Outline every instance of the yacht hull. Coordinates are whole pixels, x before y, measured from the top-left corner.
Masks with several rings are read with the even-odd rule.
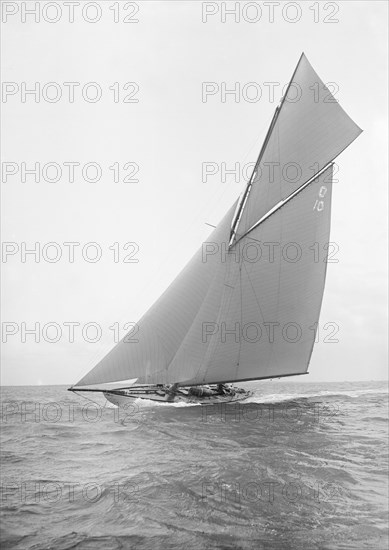
[[[197,405],[210,405],[224,403],[232,403],[245,400],[252,395],[252,392],[237,388],[233,388],[229,394],[200,395],[192,395],[184,389],[185,393],[181,391],[171,394],[160,390],[152,391],[149,390],[145,391],[117,390],[104,392],[104,395],[109,402],[119,407],[125,407],[132,403],[137,399],[142,399],[167,404],[183,403]]]

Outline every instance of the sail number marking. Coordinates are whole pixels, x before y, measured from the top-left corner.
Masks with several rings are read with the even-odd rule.
[[[320,198],[316,199],[316,200],[313,207],[313,210],[317,210],[319,212],[323,210],[324,208],[324,200],[319,200],[324,198],[328,190],[326,186],[321,186],[319,190],[318,197]]]

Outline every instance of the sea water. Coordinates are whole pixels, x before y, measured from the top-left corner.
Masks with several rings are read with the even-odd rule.
[[[84,397],[68,392],[61,386],[3,387],[2,392],[1,440],[2,458],[1,500],[2,515],[1,548],[40,549],[168,549],[240,549],[271,550],[387,548],[388,442],[388,394],[385,382],[306,383],[275,381],[243,384],[256,392],[248,401],[231,405],[199,406],[154,404],[149,401],[136,401],[124,409],[116,409],[100,395],[88,394]]]

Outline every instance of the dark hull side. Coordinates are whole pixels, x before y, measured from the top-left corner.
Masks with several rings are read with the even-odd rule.
[[[210,405],[223,403],[227,404],[244,400],[251,396],[252,392],[240,389],[237,391],[233,391],[229,394],[225,395],[196,396],[180,392],[174,395],[170,395],[161,391],[140,391],[132,392],[129,390],[122,391],[104,392],[106,399],[118,407],[124,407],[135,400],[140,399],[148,400],[160,403],[169,404],[181,403],[203,405]]]

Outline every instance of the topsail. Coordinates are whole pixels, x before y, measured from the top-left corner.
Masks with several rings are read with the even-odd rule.
[[[341,153],[362,131],[345,112],[311,66],[306,56],[302,54],[280,105],[276,110],[267,135],[245,194],[246,202],[239,220],[235,220],[233,229],[239,237],[247,233],[251,227],[277,204],[285,199]]]
[[[330,229],[333,159],[362,132],[338,104],[312,68],[306,57],[302,55],[283,99],[274,116],[252,176],[240,200],[233,205],[210,236],[164,293],[139,321],[137,334],[128,333],[74,388],[136,379],[138,384],[172,384],[189,385],[231,382],[302,374],[307,371],[314,343],[324,289]]]

